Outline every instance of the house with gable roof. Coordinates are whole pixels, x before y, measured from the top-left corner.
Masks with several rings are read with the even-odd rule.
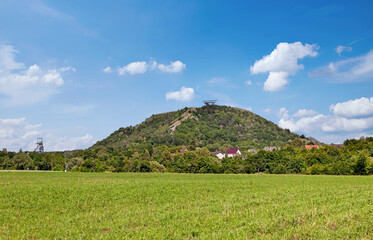
[[[226,152],[226,156],[229,157],[234,157],[240,155],[241,155],[241,153],[239,149],[240,148],[228,148]]]

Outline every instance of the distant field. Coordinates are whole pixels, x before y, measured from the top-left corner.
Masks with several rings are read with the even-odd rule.
[[[112,173],[14,172],[0,172],[0,239],[129,239],[188,239],[192,238],[209,239],[285,239],[334,239],[338,238],[369,239],[373,238],[373,177],[351,176],[313,176],[291,175],[219,175]]]

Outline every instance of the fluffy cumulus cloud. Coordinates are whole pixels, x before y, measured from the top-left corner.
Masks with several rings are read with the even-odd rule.
[[[312,77],[326,77],[330,80],[338,82],[351,82],[356,81],[369,80],[373,78],[373,50],[364,55],[340,61],[330,63],[326,66],[320,68],[308,74]]]
[[[360,117],[373,115],[373,97],[368,98],[362,97],[363,98],[348,101],[346,102],[338,103],[334,105],[331,105],[330,110],[336,115],[346,117]]]
[[[279,122],[279,126],[285,129],[288,129],[294,132],[311,133],[316,129],[326,120],[326,116],[322,114],[318,114],[318,115],[311,117],[304,117],[295,121],[293,118],[288,119],[282,118]]]
[[[7,96],[11,103],[20,105],[25,104],[30,104],[47,99],[51,95],[56,92],[56,90],[64,84],[62,73],[69,71],[76,71],[74,68],[70,67],[57,68],[57,69],[42,70],[39,66],[35,64],[27,68],[24,64],[16,61],[15,56],[18,52],[10,45],[1,45],[0,48],[0,94]]]
[[[39,127],[40,129],[41,124],[36,124],[34,125],[28,124],[25,118],[19,118],[15,119],[0,119],[0,146],[3,148],[7,148],[10,150],[14,150],[25,149],[29,149],[34,145],[28,140],[33,139],[40,134]]]
[[[158,69],[163,72],[178,73],[183,71],[186,67],[186,65],[180,61],[178,60],[173,62],[172,61],[169,65],[159,64],[158,65]]]
[[[332,117],[328,117],[326,122],[324,122],[321,126],[321,127],[324,132],[329,132],[348,131],[346,132],[358,131],[368,129],[373,127],[373,117],[366,118],[352,119],[342,117],[338,117],[334,116]]]
[[[134,62],[130,63],[127,65],[119,68],[118,71],[119,75],[123,75],[126,73],[128,73],[132,75],[137,74],[142,74],[146,72],[148,68],[148,64],[144,61],[137,61],[139,62]]]
[[[265,56],[261,59],[256,61],[250,68],[251,74],[270,73],[264,85],[264,90],[272,92],[281,90],[289,81],[288,76],[296,74],[298,70],[304,69],[304,65],[298,63],[298,60],[302,59],[307,56],[314,57],[318,55],[317,51],[318,47],[316,45],[306,44],[304,45],[300,42],[288,43],[284,42],[278,44],[276,48],[270,54]]]
[[[279,122],[279,126],[290,130],[296,132],[306,133],[308,134],[316,132],[347,132],[358,131],[368,129],[373,127],[373,117],[367,118],[352,119],[341,117],[329,115],[318,114],[318,115],[310,117],[303,117],[299,119],[295,119],[291,118],[287,119],[282,117]]]
[[[169,100],[185,101],[192,100],[194,97],[194,89],[192,88],[188,88],[183,86],[179,91],[171,91],[167,93],[166,94],[166,99]]]
[[[132,75],[139,74],[143,74],[149,71],[152,71],[157,70],[161,72],[172,73],[179,73],[183,71],[186,67],[186,65],[180,61],[178,60],[176,61],[172,61],[167,65],[164,64],[160,64],[155,61],[148,61],[150,62],[143,61],[139,61],[130,63],[124,66],[118,68],[117,71],[119,75],[124,75],[128,73],[128,74]],[[106,73],[111,73],[113,69],[109,66],[105,68],[102,70]]]
[[[283,119],[288,119],[290,118],[288,110],[284,107],[282,109],[281,107],[278,113],[278,116]]]
[[[82,148],[87,148],[93,144],[93,136],[88,134],[80,137],[58,137],[51,134],[46,134],[41,128],[43,124],[29,124],[25,118],[3,119],[0,118],[0,148],[6,148],[11,151],[17,151],[21,149],[28,151],[33,151],[35,148],[36,137],[44,136],[44,145],[45,151],[57,151],[70,150]]]
[[[352,51],[352,48],[348,46],[345,46],[339,45],[335,50],[338,55],[340,56],[342,53],[343,52],[347,52]]]
[[[278,91],[283,89],[286,84],[288,84],[288,75],[290,75],[286,72],[270,72],[268,77],[264,84],[264,85],[263,89],[266,91],[273,92]]]
[[[340,137],[341,133],[345,132],[351,133],[348,135],[361,135],[363,131],[370,131],[373,127],[373,98],[361,98],[345,102],[335,104],[330,106],[331,114],[326,115],[322,114],[318,114],[312,110],[302,109],[290,117],[286,108],[281,108],[279,112],[279,126],[298,133],[315,134],[321,134],[332,133],[335,135]]]
[[[299,110],[292,116],[297,117],[312,116],[316,115],[317,113],[316,111],[309,109],[301,109]]]

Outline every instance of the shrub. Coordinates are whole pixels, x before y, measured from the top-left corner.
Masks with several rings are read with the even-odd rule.
[[[152,172],[165,172],[166,168],[161,164],[156,161],[150,161],[150,168]]]
[[[64,168],[60,165],[55,166],[52,170],[53,171],[64,171]]]

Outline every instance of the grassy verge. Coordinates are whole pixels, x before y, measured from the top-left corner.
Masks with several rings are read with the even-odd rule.
[[[255,238],[302,239],[369,238],[373,237],[373,177],[347,176],[258,175],[215,175],[122,173],[118,174],[96,173],[74,173],[42,172],[8,173],[0,172],[0,239],[99,239],[122,239],[126,238],[145,239],[188,239],[192,238],[209,239],[251,239]]]

